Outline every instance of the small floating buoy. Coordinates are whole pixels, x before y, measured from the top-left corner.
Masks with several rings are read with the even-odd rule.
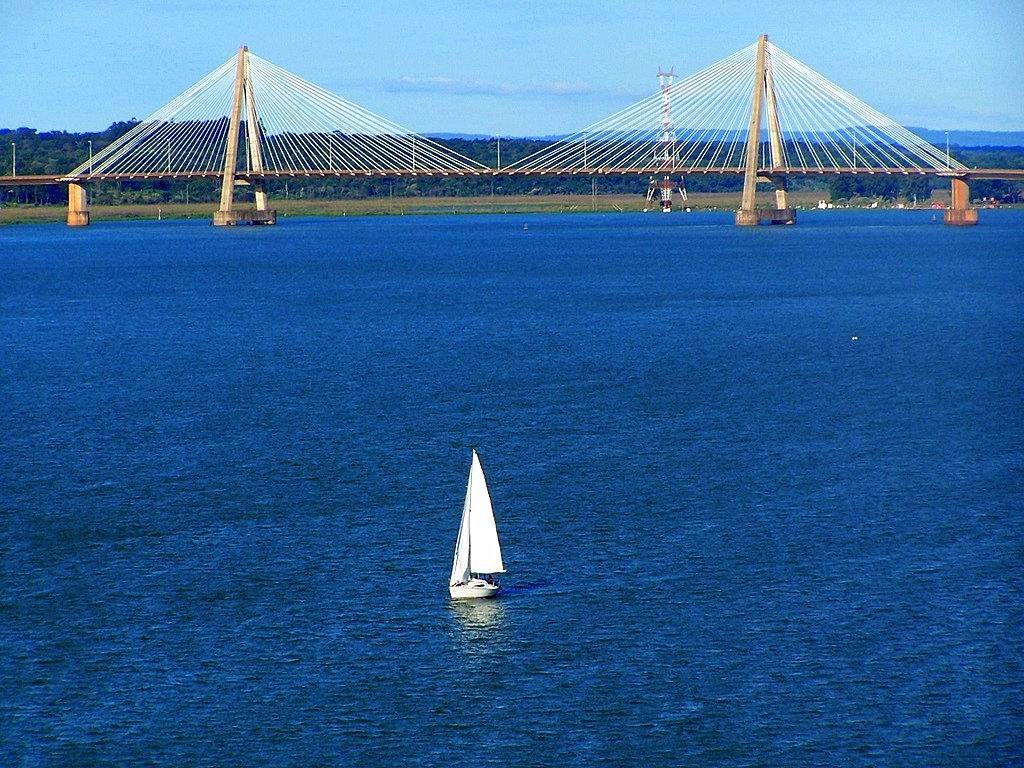
[[[853,335],[855,336],[851,336],[851,341],[855,342],[859,341],[859,336]]]
[[[528,231],[528,224],[524,224],[523,229],[524,231]]]

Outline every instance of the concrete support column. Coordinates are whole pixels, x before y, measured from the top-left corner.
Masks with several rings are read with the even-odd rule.
[[[783,210],[787,209],[787,185],[786,178],[782,176],[774,177],[773,179],[775,189],[776,201],[776,206],[777,210]]]
[[[257,181],[253,183],[256,208],[257,211],[268,211],[268,195],[266,191],[266,184],[262,181]]]
[[[85,226],[89,225],[90,221],[90,214],[88,208],[88,200],[87,191],[84,186],[71,182],[68,186],[68,202],[67,225],[72,227]]]
[[[952,178],[951,203],[950,208],[944,212],[944,224],[951,226],[972,226],[977,224],[978,218],[978,210],[970,208],[970,195],[969,186],[964,179]]]

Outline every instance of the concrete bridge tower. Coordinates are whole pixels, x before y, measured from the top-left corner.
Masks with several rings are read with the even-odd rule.
[[[769,140],[770,168],[775,169],[785,167],[775,90],[770,68],[767,61],[767,35],[760,35],[757,45],[751,112],[748,128],[744,169],[744,182],[741,205],[736,215],[736,224],[740,226],[755,226],[760,223],[791,224],[795,222],[795,210],[787,206],[786,180],[784,175],[761,177],[759,173],[761,124],[763,107],[767,114]],[[773,210],[760,210],[755,207],[756,187],[760,180],[774,183],[777,207]]]
[[[236,179],[240,129],[242,120],[242,105],[245,104],[246,138],[251,173],[262,174],[264,170],[260,137],[261,132],[253,96],[252,83],[249,74],[249,59],[247,46],[239,48],[225,152],[220,203],[219,210],[214,213],[213,222],[214,226],[229,226],[241,223],[262,224],[276,224],[276,211],[268,209],[268,199],[263,178],[251,182],[254,187],[256,208],[252,210],[238,210],[234,208],[234,186],[250,184]]]

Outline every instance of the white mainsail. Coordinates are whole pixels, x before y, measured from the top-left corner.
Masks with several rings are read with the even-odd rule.
[[[477,455],[474,450],[464,506],[449,585],[455,585],[469,580],[471,573],[503,573],[504,569],[492,506],[484,474]]]
[[[474,449],[469,485],[470,505],[469,509],[470,517],[469,527],[471,534],[470,559],[470,570],[475,573],[501,573],[505,571],[502,559],[494,515],[485,477],[478,456]]]

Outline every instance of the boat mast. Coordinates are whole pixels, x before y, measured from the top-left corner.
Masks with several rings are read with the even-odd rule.
[[[466,525],[467,545],[467,569],[469,573],[469,578],[471,581],[473,577],[472,566],[471,543],[472,502],[473,463],[476,459],[475,449],[473,449],[473,457],[471,460],[471,466],[467,488],[467,497],[469,501],[467,508],[468,517]]]

